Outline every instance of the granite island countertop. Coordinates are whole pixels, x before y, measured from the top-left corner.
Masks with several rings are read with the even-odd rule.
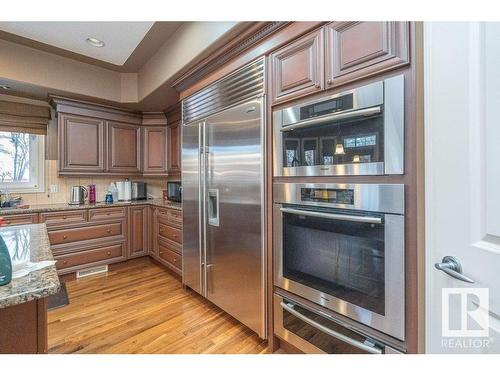
[[[149,199],[147,200],[143,200],[135,201],[107,203],[103,202],[98,202],[94,204],[74,205],[70,205],[66,203],[45,204],[31,205],[27,208],[0,208],[0,216],[5,216],[15,214],[24,214],[44,212],[55,211],[73,210],[95,208],[141,205],[149,205],[166,208],[182,210],[182,204],[174,202],[164,202],[163,199]]]
[[[0,227],[0,234],[4,240],[9,250],[13,264],[15,263],[19,264],[27,261],[31,262],[54,261],[45,224],[30,224],[7,227]],[[8,284],[0,287],[0,309],[20,304],[33,300],[47,297],[58,292],[60,284],[55,265],[50,266],[39,270],[33,271],[27,275],[13,280]]]

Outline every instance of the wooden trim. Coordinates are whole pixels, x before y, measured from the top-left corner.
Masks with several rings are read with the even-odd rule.
[[[175,123],[181,121],[182,117],[182,110],[181,103],[180,101],[165,109],[164,113],[166,117],[167,122],[167,126]]]
[[[172,86],[179,92],[183,91],[205,77],[221,67],[245,51],[259,43],[267,37],[289,24],[291,22],[285,22],[276,21],[272,22],[256,22],[246,30],[223,47],[203,60],[198,64],[173,82]]]
[[[137,111],[133,111],[117,107],[94,103],[87,101],[52,95],[49,95],[49,103],[56,111],[56,113],[65,113],[90,117],[94,117],[105,120],[129,123],[141,125],[143,120],[143,114]]]
[[[196,92],[228,74],[254,60],[267,54],[314,29],[323,25],[327,22],[290,22],[271,33],[267,34],[266,37],[262,38],[248,48],[232,58],[215,70],[206,75],[199,78],[198,81],[180,92],[180,100]]]

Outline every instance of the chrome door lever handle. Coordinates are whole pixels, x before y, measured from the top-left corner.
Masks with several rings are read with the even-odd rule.
[[[444,272],[452,277],[465,282],[470,283],[476,283],[472,279],[462,274],[462,268],[457,258],[450,256],[445,256],[440,263],[435,263],[435,268]]]

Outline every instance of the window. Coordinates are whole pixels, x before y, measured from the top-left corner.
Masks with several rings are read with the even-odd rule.
[[[44,136],[25,133],[21,133],[5,131],[0,131],[0,190],[4,191],[25,193],[30,192],[44,192]]]

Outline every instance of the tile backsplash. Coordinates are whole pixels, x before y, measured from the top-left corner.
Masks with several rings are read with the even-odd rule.
[[[11,193],[14,195],[20,195],[23,199],[23,204],[43,204],[64,203],[68,202],[70,187],[76,185],[81,185],[86,187],[90,184],[96,184],[97,201],[104,201],[105,195],[108,190],[110,182],[124,179],[116,176],[112,177],[102,177],[98,176],[90,177],[61,177],[57,176],[57,160],[45,160],[45,192],[39,193],[27,193],[23,194]],[[147,182],[148,194],[158,198],[162,198],[162,192],[166,187],[166,178],[146,178],[139,177],[130,179],[133,181],[137,180]],[[50,185],[58,185],[58,193],[50,193]]]

